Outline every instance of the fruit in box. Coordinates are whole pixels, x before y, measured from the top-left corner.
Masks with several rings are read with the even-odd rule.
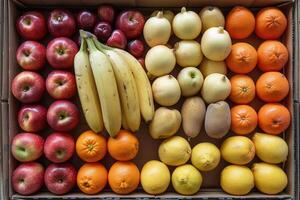
[[[44,106],[36,104],[37,105],[28,105],[22,106],[18,113],[18,121],[19,125],[22,129],[23,130],[27,132],[38,132],[44,129],[47,125],[46,116],[47,110]]]
[[[97,12],[98,16],[100,19],[100,20],[108,23],[112,25],[114,20],[115,16],[116,13],[114,8],[112,7],[114,6],[108,5],[102,5],[98,7]]]
[[[144,45],[142,41],[137,39],[132,41],[131,40],[128,44],[128,47],[127,48],[129,53],[130,53],[135,57],[139,57],[143,56],[144,52]]]
[[[220,27],[218,26],[224,27],[225,25],[225,20],[224,16],[222,12],[218,7],[212,6],[207,6],[203,8],[202,8],[199,14],[200,17],[202,22],[202,30],[200,31],[204,32],[208,29],[212,27]]]
[[[221,158],[221,154],[219,150],[214,144],[206,142],[202,142],[193,147],[191,157],[191,162],[198,170],[203,171],[210,171],[214,169],[218,166],[219,163]]]
[[[189,96],[196,95],[200,90],[204,81],[203,76],[199,69],[198,69],[194,67],[186,67],[180,71],[177,77],[177,79],[181,89],[181,92],[182,96]]]
[[[76,23],[72,13],[70,11],[61,9],[56,9],[52,11],[51,11],[50,15],[48,18],[48,29],[50,34],[54,37],[70,37],[75,33],[76,29]]]
[[[198,67],[198,66],[201,62],[203,57],[200,45],[199,43],[193,40],[183,40],[176,43],[175,42],[174,49],[177,64],[181,66],[182,67]]]
[[[77,15],[77,23],[78,27],[84,29],[89,30],[93,28],[96,22],[96,18],[95,14],[87,10],[84,10],[80,11]]]
[[[95,26],[93,32],[99,41],[100,40],[102,42],[106,42],[110,37],[112,33],[112,28],[110,24],[106,22],[98,22]]]
[[[124,34],[121,30],[117,29],[118,30],[114,30],[111,35],[107,40],[106,44],[109,46],[118,48],[123,49],[125,49],[127,44],[127,40]]]
[[[201,63],[200,64],[199,68],[204,78],[205,78],[209,75],[213,73],[217,73],[225,75],[227,74],[227,69],[226,65],[224,61],[213,61],[208,59],[204,57]]]

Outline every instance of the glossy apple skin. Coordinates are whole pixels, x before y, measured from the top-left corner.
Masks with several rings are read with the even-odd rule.
[[[125,49],[127,44],[127,40],[123,32],[119,30],[114,30],[110,37],[108,39],[106,44],[109,46],[118,48],[123,49]]]
[[[98,22],[94,28],[94,32],[93,30],[94,35],[96,35],[97,39],[101,41],[102,42],[106,42],[109,37],[110,37],[112,33],[112,29],[111,25],[106,22],[99,22],[99,24]]]
[[[38,132],[42,130],[46,127],[47,123],[46,118],[47,109],[44,106],[40,105],[25,105],[19,110],[18,115],[18,122],[21,129],[27,132]]]
[[[99,7],[98,8],[97,12],[100,19],[100,21],[102,21],[106,22],[110,24],[114,24],[113,23],[115,16],[116,13],[114,8],[112,7],[114,6],[108,5],[102,5]]]
[[[146,70],[145,67],[145,59],[143,58],[138,58],[138,60],[142,67]]]
[[[32,194],[36,192],[43,186],[44,178],[44,167],[40,164],[36,162],[31,162],[27,163],[24,163],[20,165],[13,171],[12,178],[12,184],[14,191],[22,195],[28,195]]]
[[[144,17],[140,12],[136,11],[124,11],[118,15],[116,22],[116,28],[121,30],[125,35],[128,39],[133,39],[138,37],[142,34],[145,21]]]
[[[25,103],[33,103],[39,101],[42,97],[45,90],[45,82],[41,75],[37,73],[29,71],[24,71],[20,73],[13,79],[12,84],[12,92],[15,98],[19,100],[20,102]]]
[[[74,58],[77,52],[78,52],[78,48],[75,42],[68,38],[64,37],[59,37],[61,38],[56,38],[52,40],[48,43],[46,54],[47,59],[49,63],[53,68],[58,69],[68,69],[73,67],[74,62]]]
[[[13,138],[11,146],[11,152],[15,159],[21,162],[30,162],[35,160],[39,158],[43,153],[44,139],[40,136],[36,134],[30,133],[19,133]]]
[[[70,72],[66,71],[58,70],[53,70],[48,76],[46,80],[46,88],[49,94],[49,95],[55,99],[68,99],[74,96],[77,90],[76,87],[76,83],[74,74]]]
[[[44,66],[46,62],[46,48],[41,44],[37,42],[33,41],[24,41],[18,48],[16,54],[17,61],[20,66],[25,70],[38,70],[44,67]]]
[[[51,12],[49,17],[48,18],[48,29],[50,33],[53,37],[70,37],[75,33],[76,29],[76,23],[72,13],[67,10],[57,9],[56,9]]]
[[[27,40],[41,40],[47,33],[46,21],[42,13],[35,11],[25,12],[22,16],[21,15],[18,19],[16,24],[17,30],[20,36]]]
[[[138,58],[142,56],[143,56],[144,52],[144,43],[140,40],[136,40],[138,39],[131,41],[128,43],[128,49],[129,53],[131,53],[134,57]]]
[[[75,104],[71,103],[70,101],[64,100],[58,100],[54,102],[53,102],[48,109],[47,116],[47,121],[49,125],[52,129],[56,131],[60,131],[64,132],[65,131],[69,131],[73,129],[78,125],[79,121],[79,112]]]
[[[56,132],[51,134],[47,137],[47,138],[44,145],[44,153],[46,158],[52,162],[57,163],[61,163],[66,161],[71,158],[74,152],[75,144],[74,138],[69,134],[65,133],[60,133]]]
[[[55,194],[60,195],[68,193],[71,189],[75,186],[77,177],[77,172],[73,165],[69,163],[54,164],[54,163],[49,165],[46,169],[44,177],[44,181],[46,186],[49,191]]]
[[[89,30],[93,28],[96,22],[96,18],[95,14],[87,10],[84,10],[80,11],[77,15],[77,23],[78,27],[82,29]]]

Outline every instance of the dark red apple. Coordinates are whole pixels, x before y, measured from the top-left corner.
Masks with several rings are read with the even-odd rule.
[[[66,161],[71,158],[74,152],[75,144],[74,138],[70,135],[66,133],[51,133],[47,138],[44,145],[44,153],[46,158],[52,162],[57,163],[61,163]]]
[[[50,164],[46,169],[44,177],[44,181],[46,186],[49,191],[55,194],[60,195],[68,193],[71,189],[75,186],[77,178],[77,172],[73,165],[69,163],[63,163],[59,164]]]
[[[144,69],[145,69],[145,59],[143,58],[138,58],[139,63],[141,64]]]
[[[59,37],[61,38],[56,38],[50,41],[48,44],[46,53],[47,59],[49,63],[53,68],[60,69],[64,69],[71,68],[73,67],[74,59],[75,56],[78,51],[78,48],[75,42],[68,38],[64,37]]]
[[[30,162],[35,160],[39,158],[43,153],[44,139],[40,136],[36,134],[30,133],[19,133],[13,138],[11,146],[11,152],[15,159],[21,162]]]
[[[47,123],[46,118],[47,109],[44,106],[40,105],[26,105],[22,107],[18,113],[18,121],[19,125],[24,131],[29,132],[38,132],[42,130],[46,127]]]
[[[76,23],[72,13],[67,10],[58,9],[54,9],[56,10],[51,11],[50,15],[48,18],[48,29],[51,35],[55,37],[70,37],[75,33],[76,29]]]
[[[21,44],[17,50],[16,55],[17,60],[18,64],[24,69],[27,70],[38,70],[42,68],[45,64],[46,60],[46,48],[41,44],[37,42],[33,41],[25,41],[25,42]]]
[[[87,10],[83,10],[79,12],[77,16],[77,24],[79,27],[80,28],[84,29],[89,30],[93,28],[96,22],[96,18],[95,14]]]
[[[41,75],[37,73],[29,71],[24,71],[20,73],[13,79],[12,84],[12,92],[15,98],[19,100],[20,102],[25,103],[33,103],[39,101],[42,97],[45,90],[45,82]]]
[[[36,162],[32,162],[28,163],[24,163],[20,165],[13,171],[12,178],[12,184],[14,191],[22,195],[28,195],[32,194],[36,192],[43,186],[44,178],[44,167],[40,164]]]
[[[113,7],[114,6],[108,5],[100,5],[102,6],[98,7],[98,15],[101,21],[108,22],[106,23],[113,24],[114,19],[115,15],[115,11]]]
[[[67,71],[55,70],[48,75],[48,76],[46,80],[46,88],[51,97],[55,99],[66,99],[70,98],[74,96],[77,90],[76,85],[75,77],[73,73]]]
[[[75,104],[71,103],[70,101],[64,100],[58,100],[54,102],[53,102],[48,109],[47,116],[47,121],[51,128],[57,131],[69,131],[75,128],[79,122],[79,112]]]
[[[125,49],[127,44],[127,40],[123,32],[119,30],[114,30],[110,37],[108,39],[106,44],[112,47],[120,48],[121,49]]]
[[[27,40],[39,40],[43,38],[46,34],[47,32],[46,21],[42,13],[35,11],[30,11],[23,14],[23,15],[19,17],[16,24],[17,30],[21,37],[22,37]]]
[[[129,53],[130,53],[134,56],[138,58],[139,57],[143,56],[144,52],[144,44],[141,40],[135,39],[137,40],[130,41],[128,44],[128,49]]]
[[[95,34],[98,39],[99,40],[103,42],[106,42],[109,37],[111,36],[112,32],[112,30],[111,25],[106,22],[99,22],[99,24],[98,22],[94,28],[94,32],[93,30],[94,36]]]
[[[143,14],[138,11],[124,11],[118,15],[116,22],[116,28],[121,30],[125,34],[128,39],[133,39],[138,37],[142,34],[145,21]]]

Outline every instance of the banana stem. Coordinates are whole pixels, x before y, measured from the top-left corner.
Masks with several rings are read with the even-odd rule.
[[[88,46],[89,50],[92,51],[97,51],[97,49],[92,39],[93,38],[88,38],[86,39]]]
[[[99,50],[112,50],[114,49],[110,47],[106,45],[105,45],[100,42],[95,38],[93,38],[93,40],[96,46]]]
[[[87,49],[86,50],[87,46],[85,39],[82,37],[80,37],[81,41],[81,45],[79,51],[81,51],[85,52]]]

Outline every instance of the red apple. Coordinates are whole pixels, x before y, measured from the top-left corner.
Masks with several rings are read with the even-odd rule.
[[[75,77],[73,73],[67,71],[55,70],[48,75],[48,76],[46,80],[46,88],[51,97],[55,99],[66,99],[70,98],[74,96],[77,90],[76,85]]]
[[[18,121],[19,125],[24,131],[29,132],[38,132],[44,129],[46,126],[47,125],[46,118],[47,109],[43,106],[39,105],[26,105],[22,107],[18,113]]]
[[[18,19],[16,24],[18,33],[25,39],[30,40],[39,40],[43,38],[46,35],[47,31],[46,25],[46,21],[42,13],[34,11],[24,13],[21,17],[20,15],[19,19]]]
[[[77,16],[77,23],[79,27],[80,28],[88,30],[92,29],[94,26],[96,21],[96,17],[95,14],[87,10],[83,10],[79,12]]]
[[[71,158],[74,152],[75,144],[75,142],[72,136],[66,133],[51,133],[47,138],[44,145],[44,153],[46,158],[52,162],[57,163],[61,163],[66,161]]]
[[[110,5],[100,5],[102,6],[98,7],[98,15],[101,21],[108,22],[106,23],[113,24],[114,19],[115,15],[115,11],[114,8]]]
[[[45,184],[48,190],[53,193],[59,195],[65,194],[67,193],[75,186],[77,178],[77,172],[73,165],[69,163],[63,163],[59,164],[50,164],[47,168],[45,172],[44,179]]]
[[[53,68],[60,69],[64,69],[71,68],[73,67],[74,59],[75,56],[78,51],[78,48],[75,42],[68,38],[62,37],[58,38],[56,38],[50,41],[48,44],[46,53],[47,59],[49,63]]]
[[[43,153],[44,139],[40,136],[36,134],[30,133],[20,133],[15,136],[12,141],[11,148],[12,155],[13,155],[15,159],[21,162],[30,162],[35,160],[39,158]]]
[[[109,37],[107,41],[107,45],[111,46],[112,47],[120,48],[121,49],[125,49],[127,44],[127,40],[123,32],[119,30],[114,30],[111,36]]]
[[[16,55],[17,60],[18,64],[24,69],[27,70],[38,70],[42,68],[45,64],[46,60],[46,48],[41,44],[37,42],[33,41],[25,41],[25,42],[21,44],[17,50]]]
[[[58,100],[53,103],[52,103],[48,109],[47,116],[47,121],[51,128],[57,131],[69,131],[75,128],[79,122],[79,112],[75,104],[71,103],[70,101],[64,100]]]
[[[124,11],[118,15],[116,22],[116,28],[121,30],[125,34],[128,39],[131,39],[139,37],[142,34],[145,21],[144,16],[138,11]]]
[[[15,98],[19,100],[20,102],[25,103],[33,103],[39,101],[42,97],[43,94],[45,90],[45,82],[41,75],[37,73],[29,71],[24,71],[20,73],[13,79],[12,84],[12,92]]]
[[[95,34],[98,39],[99,40],[103,42],[106,42],[109,37],[111,36],[112,32],[112,30],[111,25],[105,22],[99,22],[99,24],[98,22],[94,28],[94,32],[93,30],[94,36]]]
[[[28,163],[24,163],[20,165],[13,171],[12,178],[12,184],[14,191],[22,195],[28,195],[32,194],[36,192],[43,186],[44,176],[44,167],[39,163],[35,162],[32,162]]]
[[[56,9],[51,12],[49,17],[48,18],[48,29],[51,35],[55,37],[70,37],[75,33],[76,29],[76,23],[72,14],[72,13],[66,10],[58,9]]]
[[[143,56],[144,50],[144,44],[141,40],[135,39],[137,40],[130,41],[128,44],[128,48],[129,54],[130,52],[133,56],[137,57],[139,57]]]
[[[143,58],[138,58],[139,63],[141,64],[144,69],[145,69],[145,59]]]

